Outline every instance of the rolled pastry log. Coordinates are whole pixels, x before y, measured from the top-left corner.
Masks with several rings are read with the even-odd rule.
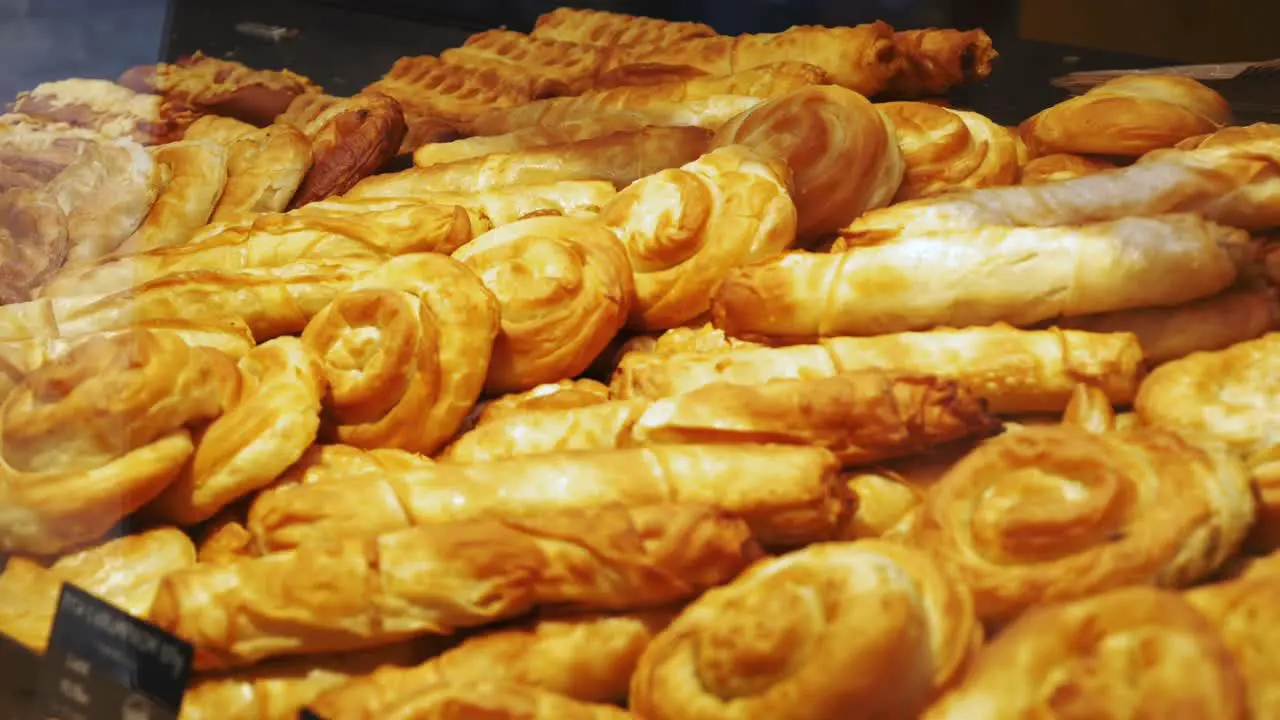
[[[894,45],[902,61],[902,66],[889,82],[885,94],[905,98],[941,96],[954,87],[987,78],[992,70],[993,62],[998,55],[993,46],[992,39],[981,29],[964,31],[946,28],[926,28],[894,32]]]
[[[447,683],[430,686],[386,711],[381,717],[387,720],[448,720],[461,717],[518,717],[530,720],[640,720],[637,716],[615,706],[581,702],[555,693],[529,686],[484,681],[469,683]]]
[[[1029,161],[1022,167],[1021,185],[1036,185],[1077,178],[1116,168],[1114,163],[1103,159],[1064,153],[1056,153],[1035,158]]]
[[[494,227],[510,224],[527,216],[546,215],[566,215],[597,211],[618,193],[613,185],[607,181],[583,180],[554,182],[545,184],[504,187],[475,193],[461,193],[442,191],[416,191],[405,189],[417,200],[427,203],[461,206],[485,219]],[[375,186],[371,185],[348,192],[347,198],[380,196],[383,191],[392,197],[403,190],[393,186]]]
[[[527,391],[500,396],[485,403],[476,417],[475,426],[507,417],[516,416],[530,411],[564,409],[594,405],[610,400],[608,387],[597,381],[589,379],[577,379],[539,385]]]

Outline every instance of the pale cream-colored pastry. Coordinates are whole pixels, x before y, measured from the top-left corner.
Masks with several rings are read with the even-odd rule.
[[[965,31],[947,28],[925,28],[894,32],[894,47],[901,60],[901,67],[889,81],[886,93],[895,97],[911,98],[943,95],[954,87],[989,77],[998,54],[993,47],[992,39],[981,28]]]
[[[51,554],[98,539],[118,521],[147,503],[176,478],[194,452],[190,427],[221,415],[235,396],[240,380],[233,359],[217,351],[188,346],[175,336],[138,330],[106,338],[92,338],[27,375],[0,407],[0,550],[33,554]]]
[[[712,151],[680,168],[662,171],[631,184],[601,209],[599,219],[620,238],[626,250],[634,277],[635,295],[627,325],[638,330],[659,330],[678,326],[707,312],[713,288],[730,269],[777,255],[792,245],[796,239],[797,213],[789,193],[790,172],[782,161],[765,159],[744,146],[730,145]]]
[[[610,399],[608,387],[598,381],[589,379],[577,379],[539,385],[527,391],[499,396],[485,403],[476,419],[476,425],[516,416],[527,412],[584,407],[605,402]]]
[[[109,143],[94,143],[86,147],[84,153],[55,177],[46,188],[66,214],[68,234],[71,243],[68,256],[71,261],[84,262],[110,253],[135,232],[148,216],[157,198],[161,184],[161,169],[143,147],[129,140],[119,140]]]
[[[877,104],[876,108],[890,118],[905,162],[905,175],[894,199],[900,201],[940,194],[960,189],[1013,185],[1019,180],[1020,166],[1016,135],[982,115],[971,111],[957,110],[920,102],[890,102]]]
[[[1193,606],[1207,617],[1217,629],[1246,681],[1251,718],[1265,718],[1280,715],[1280,631],[1280,577],[1273,572],[1267,572],[1261,563],[1240,578],[1191,589],[1183,595]]]
[[[1113,162],[1095,157],[1089,157],[1067,153],[1055,153],[1028,160],[1022,168],[1020,182],[1024,185],[1037,185],[1082,177],[1118,167]]]
[[[185,129],[197,116],[183,103],[170,101],[160,96],[141,93],[109,81],[100,79],[69,78],[40,84],[30,91],[19,94],[12,105],[12,112],[40,120],[92,130],[108,138],[131,139],[146,145],[157,145],[181,140]]]
[[[111,540],[98,546],[63,556],[47,567],[20,557],[10,558],[0,574],[0,632],[37,653],[43,653],[46,648],[62,585],[68,582],[136,617],[147,614],[162,577],[168,573],[194,565],[195,551],[190,540],[180,530],[163,528]]]
[[[697,444],[532,455],[491,463],[441,463],[425,468],[389,469],[379,474],[326,472],[324,481],[277,487],[260,494],[250,508],[246,524],[262,551],[269,552],[316,544],[335,537],[359,537],[416,526],[483,518],[525,518],[568,509],[588,509],[616,503],[632,505],[672,502],[697,502],[715,506],[744,517],[761,543],[782,548],[834,538],[853,510],[853,499],[837,474],[841,465],[829,451],[816,447],[750,444],[703,445]]]
[[[499,302],[478,276],[462,263],[445,255],[423,253],[396,257],[360,279],[311,319],[302,334],[302,343],[317,355],[332,393],[328,403],[333,437],[342,443],[364,448],[394,448],[430,454],[455,433],[470,411],[491,373],[490,357],[503,351],[499,333]]]
[[[710,300],[715,324],[733,336],[795,337],[858,336],[1006,322],[1021,327],[1057,318],[1150,307],[1169,307],[1215,294],[1234,283],[1239,272],[1230,248],[1248,243],[1247,232],[1205,221],[1197,215],[1182,214],[1055,228],[990,227],[979,230],[917,236],[837,253],[793,253],[729,272]]]
[[[70,245],[65,214],[51,195],[38,189],[17,188],[0,191],[0,305],[29,300],[32,289],[61,267],[66,260]]]
[[[1036,604],[1081,598],[1109,589],[1141,584],[1184,587],[1213,572],[1239,549],[1254,520],[1256,509],[1247,469],[1238,459],[1215,447],[1195,445],[1172,433],[1156,429],[1098,433],[1069,424],[1027,428],[986,441],[958,463],[928,491],[906,540],[951,561],[973,593],[979,617],[995,627],[1008,622]]]
[[[199,141],[182,141],[161,146],[150,150],[155,162],[159,179],[159,194],[154,204],[136,231],[118,246],[120,252],[133,253],[187,242],[196,230],[207,223],[222,194],[228,178],[228,151],[218,144]]]
[[[476,717],[497,718],[523,718],[529,720],[639,720],[636,715],[612,705],[587,703],[534,687],[516,684],[501,684],[490,681],[468,683],[453,683],[439,684],[421,689],[416,695],[388,709],[382,717],[388,720],[457,720]]]
[[[538,16],[531,34],[534,38],[544,38],[590,45],[660,47],[696,38],[716,36],[715,30],[706,24],[687,22],[675,22],[659,19],[591,9],[562,7]]]
[[[527,216],[546,215],[569,215],[597,211],[618,193],[611,182],[599,180],[562,181],[536,185],[522,185],[503,187],[474,193],[443,191],[417,191],[407,188],[371,185],[354,189],[346,198],[385,196],[398,196],[402,191],[425,203],[460,206],[487,219],[493,227],[509,224]]]
[[[1057,330],[1029,331],[1000,325],[956,330],[949,329],[861,338],[832,338],[810,345],[746,348],[706,353],[632,353],[623,358],[610,384],[615,397],[661,398],[676,395],[719,381],[748,386],[779,378],[830,377],[839,373],[874,368],[896,373],[933,376],[956,381],[987,402],[991,411],[1003,414],[1026,412],[1061,412],[1067,405],[1076,384],[1083,382],[1098,386],[1119,406],[1132,401],[1142,375],[1142,351],[1135,336],[1127,333],[1104,334]]]
[[[539,688],[585,702],[618,703],[625,701],[631,677],[644,647],[674,618],[675,610],[666,609],[628,613],[547,616],[514,628],[499,629],[474,636],[415,667],[383,669],[326,691],[310,707],[322,716],[358,720],[379,720],[390,707],[423,689],[439,683],[503,682]]]
[[[837,230],[865,211],[890,204],[902,182],[906,166],[891,121],[860,94],[833,85],[801,89],[757,106],[731,120],[715,134],[713,146],[745,145],[765,157],[784,161],[791,170],[793,196],[798,213],[797,235],[803,242]]]
[[[693,601],[645,650],[632,683],[630,707],[642,716],[654,720],[689,718],[843,720],[915,717],[936,694],[958,679],[983,640],[970,595],[948,568],[923,552],[895,544],[868,540],[849,543],[821,544],[758,563],[734,581]]]
[[[1239,720],[1249,719],[1246,683],[1210,622],[1173,591],[1137,587],[1117,590],[1073,602],[1033,608],[981,651],[961,684],[921,715],[924,720],[1023,720],[1030,717],[1087,718],[1099,720],[1188,717]]]
[[[721,511],[689,504],[551,512],[518,520],[460,522],[421,526],[368,538],[332,538],[328,542],[221,566],[200,566],[168,575],[162,582],[148,619],[194,644],[196,669],[246,665],[273,656],[315,654],[382,645],[420,635],[443,635],[522,614],[538,606],[570,606],[587,610],[625,610],[660,606],[692,597],[735,576],[760,553],[744,521]]]
[[[635,289],[626,249],[605,225],[593,219],[566,217],[535,217],[497,228],[456,250],[452,256],[474,271],[499,301],[501,324],[485,387],[491,393],[525,390],[537,385],[575,376],[585,370],[624,324],[634,300]]]
[[[1231,110],[1226,99],[1209,87],[1193,79],[1175,76],[1127,75],[1103,82],[1082,95],[1068,99],[1037,114],[1022,123],[1019,130],[1033,157],[1054,153],[1068,153],[1136,157],[1155,149],[1170,147],[1190,137],[1212,132],[1233,122]]]
[[[440,59],[447,64],[494,69],[503,74],[529,74],[543,82],[539,94],[577,95],[593,87],[597,76],[608,64],[611,48],[545,38],[532,37],[523,33],[504,29],[492,29],[472,34],[462,46],[448,49],[440,53]]]

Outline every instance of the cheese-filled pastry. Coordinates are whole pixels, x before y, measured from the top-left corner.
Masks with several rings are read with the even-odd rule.
[[[887,243],[830,253],[793,253],[729,272],[710,299],[714,324],[734,336],[786,338],[875,335],[944,327],[964,327],[1002,322],[1024,327],[1049,319],[1149,307],[1169,307],[1217,293],[1234,283],[1239,272],[1230,247],[1249,243],[1247,232],[1208,222],[1195,215],[1180,214],[1057,228],[990,227],[979,230],[905,237]]]
[[[68,258],[74,262],[93,260],[116,250],[124,240],[132,235],[148,216],[160,192],[162,173],[152,155],[141,146],[129,140],[118,140],[113,142],[87,144],[78,158],[55,176],[46,187],[46,192],[53,197],[65,214],[69,241]]]
[[[344,683],[322,694],[309,706],[321,716],[357,720],[380,720],[388,709],[431,686],[442,683],[499,682],[539,688],[585,702],[620,703],[626,700],[628,686],[641,654],[654,637],[674,618],[675,610],[663,609],[619,614],[599,614],[547,616],[515,628],[499,629],[469,637],[458,645],[414,667],[388,668]]]
[[[623,358],[610,384],[615,397],[657,398],[678,395],[717,381],[749,386],[778,378],[830,377],[842,372],[875,368],[897,373],[953,379],[987,401],[990,411],[1003,414],[1023,412],[1059,412],[1065,408],[1077,383],[1099,386],[1118,406],[1131,403],[1142,375],[1142,351],[1135,336],[1127,333],[1103,334],[1061,330],[1025,331],[1002,325],[955,330],[943,329],[920,333],[903,333],[862,338],[832,338],[810,345],[746,348],[706,353],[631,353]]]
[[[994,61],[998,56],[991,39],[985,31],[978,29],[963,31],[955,29],[926,28],[895,32],[893,39],[895,48],[901,60],[901,67],[890,79],[885,92],[890,95],[907,98],[943,95],[954,87],[984,79],[990,75]]]
[[[934,696],[958,678],[983,639],[968,592],[946,567],[923,552],[873,539],[849,543],[822,544],[760,562],[725,587],[713,589],[691,603],[645,650],[632,683],[630,707],[645,718],[663,720],[697,717],[707,719],[802,718],[806,720],[913,719]]]
[[[168,575],[162,582],[148,619],[193,644],[197,670],[250,664],[272,656],[325,653],[382,645],[420,635],[442,635],[520,615],[538,606],[565,606],[591,610],[622,610],[657,607],[689,598],[733,578],[760,553],[744,521],[723,512],[689,504],[551,512],[519,520],[458,522],[412,528],[370,538],[345,538],[221,566],[198,566]]]
[[[792,245],[796,239],[797,213],[789,192],[790,172],[780,160],[764,158],[745,146],[729,145],[712,151],[677,169],[665,170],[634,182],[601,208],[599,219],[623,241],[634,277],[635,293],[627,325],[638,330],[668,329],[689,321],[708,311],[712,289],[730,269],[777,255]]]
[[[960,189],[1013,185],[1018,181],[1020,170],[1018,139],[1014,133],[978,113],[941,107],[923,102],[890,102],[877,104],[876,108],[890,118],[905,162],[905,175],[894,199],[900,201],[940,194]]]
[[[46,649],[62,586],[68,582],[136,617],[144,616],[149,610],[161,578],[168,573],[194,565],[196,558],[191,541],[180,531],[170,527],[114,539],[94,547],[63,556],[47,568],[30,560],[19,557],[10,558],[0,574],[0,632],[37,653],[43,653]]]
[[[544,86],[539,89],[539,94],[577,95],[593,87],[596,77],[608,63],[612,48],[536,37],[505,29],[492,29],[470,35],[463,45],[443,51],[439,58],[447,64],[492,68],[503,73],[530,74],[542,81]]]
[[[1115,163],[1101,158],[1084,156],[1067,153],[1054,153],[1029,160],[1022,168],[1020,182],[1024,185],[1036,185],[1077,178],[1116,168]]]
[[[524,390],[581,373],[620,330],[636,297],[631,265],[625,248],[605,225],[593,219],[566,217],[534,217],[496,228],[458,249],[452,256],[475,272],[497,298],[500,309],[501,325],[485,386],[490,393]]]
[[[1043,111],[1023,122],[1019,130],[1033,157],[1053,153],[1070,153],[1130,157],[1137,157],[1151,150],[1170,147],[1188,138],[1212,132],[1232,123],[1232,114],[1227,100],[1209,87],[1193,79],[1175,76],[1129,75],[1115,78],[1099,84],[1080,96],[1071,98]]]
[[[1211,621],[1224,641],[1246,682],[1251,718],[1265,718],[1280,715],[1280,597],[1280,574],[1251,570],[1238,579],[1194,588],[1184,594],[1185,598]]]
[[[988,440],[970,453],[929,489],[906,540],[950,560],[973,593],[979,617],[997,627],[1039,603],[1081,598],[1107,589],[1142,584],[1180,588],[1208,575],[1239,549],[1254,520],[1256,510],[1248,472],[1241,462],[1220,449],[1198,446],[1160,429],[1142,429],[1098,434],[1072,425],[1027,428]]]
[[[456,432],[477,399],[484,384],[499,331],[499,301],[466,265],[445,255],[423,253],[396,257],[358,280],[307,323],[301,342],[317,355],[330,388],[331,435],[341,443],[363,448],[387,447],[429,454]]]
[[[220,145],[201,141],[183,141],[168,144],[149,150],[154,159],[159,176],[159,196],[138,229],[120,244],[118,251],[132,253],[188,242],[196,230],[207,223],[222,194],[228,178],[227,150]]]
[[[867,210],[885,206],[892,200],[903,180],[905,165],[891,120],[860,94],[833,85],[801,89],[757,106],[737,116],[716,133],[713,146],[745,145],[764,157],[784,161],[791,170],[793,195],[798,213],[797,233],[802,242],[834,231]]]
[[[486,463],[439,463],[431,467],[370,474],[330,475],[337,481],[277,487],[260,494],[249,509],[247,524],[260,549],[268,552],[316,544],[334,537],[366,537],[382,532],[480,518],[525,518],[571,509],[589,509],[616,503],[632,506],[671,502],[702,502],[745,517],[756,537],[767,546],[784,548],[834,538],[853,510],[853,499],[838,475],[840,463],[829,451],[818,447],[751,444],[723,445],[678,445],[605,451],[549,453]]]
[[[608,387],[598,381],[584,378],[543,384],[526,391],[499,396],[485,403],[476,419],[476,425],[519,415],[526,412],[584,407],[605,402],[610,399]]]
[[[0,405],[0,502],[7,510],[0,525],[0,550],[33,554],[51,554],[101,538],[115,523],[153,499],[179,475],[193,453],[192,426],[215,418],[228,408],[240,387],[234,360],[215,350],[189,347],[175,336],[138,330],[106,338],[92,338],[28,374]]]
[[[660,47],[690,39],[715,36],[716,32],[708,25],[690,22],[675,22],[654,18],[583,8],[561,7],[539,16],[531,33],[533,37],[592,45],[621,46]]]

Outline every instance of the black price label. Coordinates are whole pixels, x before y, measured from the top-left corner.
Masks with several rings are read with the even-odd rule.
[[[154,625],[138,619],[74,586],[63,584],[39,683],[41,706],[45,716],[62,720],[176,720],[190,673],[193,651],[190,645]]]

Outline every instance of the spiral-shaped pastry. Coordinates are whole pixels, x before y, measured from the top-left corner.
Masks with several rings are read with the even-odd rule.
[[[537,217],[523,220],[486,232],[455,252],[453,256],[475,271],[498,299],[501,310],[501,331],[495,344],[485,389],[493,393],[525,390],[582,373],[624,324],[636,293],[626,249],[604,225],[593,219],[569,217]]]
[[[1133,585],[1184,586],[1212,572],[1239,548],[1256,514],[1249,476],[1242,464],[1221,451],[1198,447],[1172,434],[1152,429],[1096,434],[1072,425],[1027,428],[989,440],[966,457],[930,488],[908,534],[908,542],[936,552],[953,563],[973,594],[979,617],[994,626],[1013,619],[1030,606],[1044,602],[1080,598],[1108,589]]]
[[[650,643],[632,680],[631,708],[650,720],[718,719],[890,720],[915,718],[933,696],[956,678],[982,639],[970,596],[961,583],[942,565],[922,552],[896,544],[867,540],[850,543],[821,544],[756,564],[729,585],[706,592]]]
[[[726,272],[749,262],[772,257],[787,249],[795,241],[796,209],[788,193],[789,171],[780,161],[764,161],[747,147],[730,145],[710,152],[680,168],[663,171],[632,184],[601,209],[600,220],[619,236],[627,252],[634,275],[636,296],[627,325],[640,330],[669,329],[691,320],[709,310],[711,291]]]
[[[175,336],[137,330],[106,338],[93,338],[32,372],[11,392],[0,407],[0,535],[0,550],[49,555],[100,537],[117,522],[155,497],[177,476],[194,450],[189,426],[222,414],[240,388],[234,360],[216,351],[188,346]]]
[[[424,253],[396,257],[356,282],[308,323],[301,340],[319,356],[330,386],[333,434],[339,442],[363,448],[388,447],[429,454],[459,429],[482,389],[499,326],[498,303],[473,272],[448,256]]]
[[[1183,596],[1214,624],[1247,682],[1252,718],[1280,718],[1280,577],[1275,573],[1274,564],[1280,555],[1258,562],[1241,577],[1227,582],[1194,588]]]
[[[941,194],[952,190],[1011,185],[1018,181],[1020,171],[1019,140],[1014,133],[977,113],[918,102],[890,102],[876,105],[892,122],[906,166],[904,179],[894,199],[900,201]]]

